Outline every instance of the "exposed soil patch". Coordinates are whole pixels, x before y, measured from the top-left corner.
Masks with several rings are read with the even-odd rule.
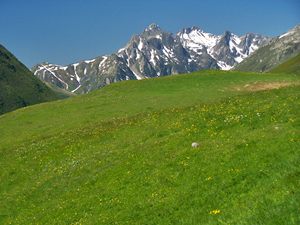
[[[299,83],[285,82],[271,82],[267,83],[255,82],[250,84],[246,84],[243,86],[238,86],[234,87],[235,90],[240,91],[252,91],[250,92],[261,91],[268,90],[277,89],[293,85],[299,85]]]

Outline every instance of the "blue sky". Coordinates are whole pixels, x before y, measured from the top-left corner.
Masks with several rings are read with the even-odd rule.
[[[150,23],[155,23],[167,31],[175,33],[185,27],[198,26],[208,32],[220,34],[227,30],[240,34],[251,32],[272,36],[278,35],[300,23],[300,0],[175,0],[57,0],[0,0],[0,25],[1,29],[0,42],[13,53],[25,64],[30,67],[40,62],[46,61],[59,64],[66,64],[114,52],[125,45],[133,34],[141,33]]]

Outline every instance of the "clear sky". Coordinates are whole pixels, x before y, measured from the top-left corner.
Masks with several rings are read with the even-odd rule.
[[[300,0],[0,0],[0,42],[30,68],[37,63],[47,61],[51,63],[66,64],[114,52],[125,45],[133,34],[140,34],[150,23],[156,23],[164,30],[175,33],[185,27],[198,26],[204,30],[216,34],[222,34],[226,29],[240,35],[248,32],[252,32],[270,36],[275,36],[285,32],[289,29],[300,23]]]

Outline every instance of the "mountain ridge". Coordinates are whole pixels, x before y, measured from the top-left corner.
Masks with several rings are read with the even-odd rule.
[[[300,26],[299,24],[285,33],[279,36],[274,38],[267,44],[259,49],[245,60],[233,68],[236,70],[244,71],[261,72],[266,72],[271,70],[282,63],[294,57],[300,53]]]
[[[64,66],[53,64],[38,64],[31,69],[37,77],[46,82],[75,93],[87,93],[91,91],[102,87],[113,82],[163,76],[172,74],[187,73],[204,69],[219,69],[228,70],[247,57],[260,46],[268,42],[270,38],[255,34],[249,33],[242,36],[238,36],[228,31],[221,35],[216,35],[205,32],[198,27],[185,28],[176,34],[169,33],[163,30],[156,24],[150,24],[140,35],[134,35],[126,45],[115,53],[110,55],[100,56],[90,60],[85,60]]]

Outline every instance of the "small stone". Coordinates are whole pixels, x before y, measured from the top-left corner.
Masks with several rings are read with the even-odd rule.
[[[193,147],[191,148],[198,148],[199,147],[199,143],[195,142],[193,142],[191,146]]]

